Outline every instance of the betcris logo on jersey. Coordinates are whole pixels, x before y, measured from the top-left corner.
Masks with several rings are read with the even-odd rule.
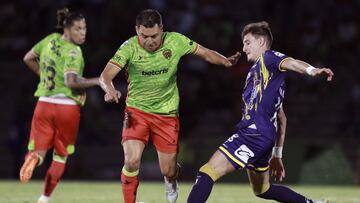
[[[168,73],[169,69],[165,67],[166,68],[163,68],[159,70],[158,70],[142,71],[142,75],[145,76],[152,76],[164,74]]]

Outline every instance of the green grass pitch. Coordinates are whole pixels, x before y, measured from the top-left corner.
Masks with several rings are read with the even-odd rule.
[[[79,182],[61,181],[52,196],[51,203],[123,203],[120,182]],[[318,199],[323,198],[330,200],[331,203],[360,203],[360,188],[356,186],[303,186],[290,186],[297,191],[307,196]],[[36,203],[37,199],[41,193],[43,186],[42,182],[34,181],[24,184],[14,181],[0,181],[0,203]],[[261,203],[272,202],[259,199],[253,195],[249,185],[245,184],[231,184],[219,183],[214,186],[213,191],[207,203],[233,203],[237,202],[248,203]],[[163,183],[159,182],[141,182],[139,188],[137,201],[141,201],[147,203],[166,203],[164,192]],[[178,203],[184,203],[191,188],[191,183],[180,183],[180,191]]]

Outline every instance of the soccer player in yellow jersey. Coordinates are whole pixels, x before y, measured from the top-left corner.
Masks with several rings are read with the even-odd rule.
[[[180,33],[172,32],[163,32],[162,18],[159,11],[149,9],[141,11],[136,17],[136,35],[123,43],[106,66],[100,78],[100,83],[105,93],[105,102],[117,102],[122,94],[112,86],[112,79],[123,69],[127,71],[129,84],[126,102],[125,116],[122,137],[125,160],[121,175],[123,193],[125,203],[135,203],[137,187],[139,183],[138,178],[140,163],[143,151],[150,137],[157,151],[161,172],[164,177],[167,202],[174,203],[178,197],[177,180],[179,173],[177,162],[179,122],[178,116],[179,96],[176,81],[177,64],[182,57],[189,54],[195,55],[213,64],[229,67],[236,63],[240,57],[239,53],[227,58],[198,44]]]
[[[85,99],[85,89],[99,84],[98,78],[83,79],[84,60],[79,46],[85,42],[86,32],[86,24],[84,16],[79,13],[71,13],[67,8],[57,11],[58,24],[57,28],[63,29],[63,33],[53,33],[49,35],[36,44],[31,50],[27,52],[24,58],[25,64],[41,78],[34,96],[39,97],[33,116],[27,154],[23,165],[20,171],[20,181],[24,183],[28,182],[31,178],[34,168],[41,164],[48,150],[54,147],[53,156],[53,160],[49,168],[45,177],[45,187],[43,193],[39,198],[38,203],[47,203],[51,194],[55,188],[65,169],[65,165],[68,155],[74,153],[74,145],[76,141],[78,131],[80,116],[80,106],[84,105]]]

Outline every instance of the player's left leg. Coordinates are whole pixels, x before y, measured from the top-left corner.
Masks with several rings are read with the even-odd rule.
[[[179,125],[179,120],[177,116],[162,116],[153,114],[150,118],[151,125],[150,125],[152,136],[152,140],[154,145],[157,150],[158,154],[160,168],[162,173],[164,177],[166,198],[169,203],[173,203],[176,202],[178,195],[178,186],[177,179],[179,175],[180,169],[179,165],[177,163],[178,141]]]
[[[187,203],[205,203],[208,198],[211,192],[213,185],[218,179],[227,174],[235,170],[234,166],[230,163],[226,157],[219,150],[214,153],[209,162],[202,166],[197,174],[197,178],[193,186],[188,198]]]
[[[165,187],[166,196],[167,200],[169,203],[173,203],[177,201],[178,195],[178,185],[177,180],[180,173],[180,166],[177,162],[177,153],[165,153],[158,151],[158,155],[160,168],[161,172],[164,177]]]
[[[41,165],[48,149],[52,147],[52,141],[55,134],[54,129],[52,125],[52,117],[54,109],[54,105],[50,103],[44,102],[38,102],[35,108],[32,120],[30,136],[28,146],[28,152],[25,158],[24,164],[22,165],[19,176],[22,183],[27,183],[31,179],[33,172],[37,166]]]
[[[21,168],[19,178],[20,176],[20,181],[23,183],[27,183],[31,178],[36,167],[42,164],[44,158],[42,157],[45,157],[46,152],[45,150],[42,150],[38,151],[29,151],[25,157],[25,160]]]
[[[52,163],[48,169],[45,177],[44,188],[43,192],[38,201],[38,203],[47,203],[53,191],[54,191],[64,172],[67,159],[67,157],[75,152],[75,144],[79,127],[80,117],[80,107],[77,105],[64,105],[56,104],[56,112],[54,116],[56,131],[53,141],[54,150]]]
[[[294,203],[317,203],[320,201],[316,201],[309,199],[285,186],[281,185],[274,184],[270,184],[269,177],[269,173],[268,171],[262,172],[258,172],[251,170],[247,169],[249,180],[253,190],[254,194],[259,197],[264,199],[275,200],[279,202]]]

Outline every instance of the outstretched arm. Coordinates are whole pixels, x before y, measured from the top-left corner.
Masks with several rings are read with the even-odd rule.
[[[269,165],[270,165],[270,172],[271,176],[274,176],[276,181],[277,180],[282,181],[285,176],[285,169],[283,165],[282,158],[282,151],[284,144],[287,121],[287,120],[286,116],[282,107],[281,107],[278,112],[277,116],[278,122],[278,126],[277,137],[275,145],[273,149],[272,157],[271,157]]]
[[[98,77],[94,78],[84,78],[79,76],[75,73],[71,72],[67,73],[65,73],[65,85],[70,88],[74,89],[83,90],[90,87],[94,86],[99,85],[99,79]]]
[[[314,77],[323,74],[327,76],[327,80],[330,81],[331,81],[334,74],[333,73],[331,69],[327,68],[316,68],[307,63],[303,61],[291,58],[287,58],[281,63],[281,67],[279,68],[286,70],[291,70],[299,73],[306,74],[307,74]]]
[[[105,68],[101,74],[100,79],[100,85],[101,87],[105,92],[104,100],[107,102],[114,102],[118,103],[121,96],[121,95],[120,91],[116,90],[112,82],[112,81],[116,75],[120,72],[121,69],[118,67],[110,63],[108,63]]]
[[[32,48],[31,50],[27,52],[23,59],[24,62],[29,68],[30,69],[34,72],[39,76],[40,76],[40,68],[39,64],[37,60],[38,57],[37,56],[33,50]]]
[[[227,58],[217,52],[213,50],[211,50],[200,45],[198,45],[198,49],[195,51],[194,55],[196,55],[202,58],[206,61],[213,64],[218,65],[222,65],[226,67],[230,67],[235,64],[236,64],[238,60],[240,57],[240,53],[238,52],[235,54]]]

